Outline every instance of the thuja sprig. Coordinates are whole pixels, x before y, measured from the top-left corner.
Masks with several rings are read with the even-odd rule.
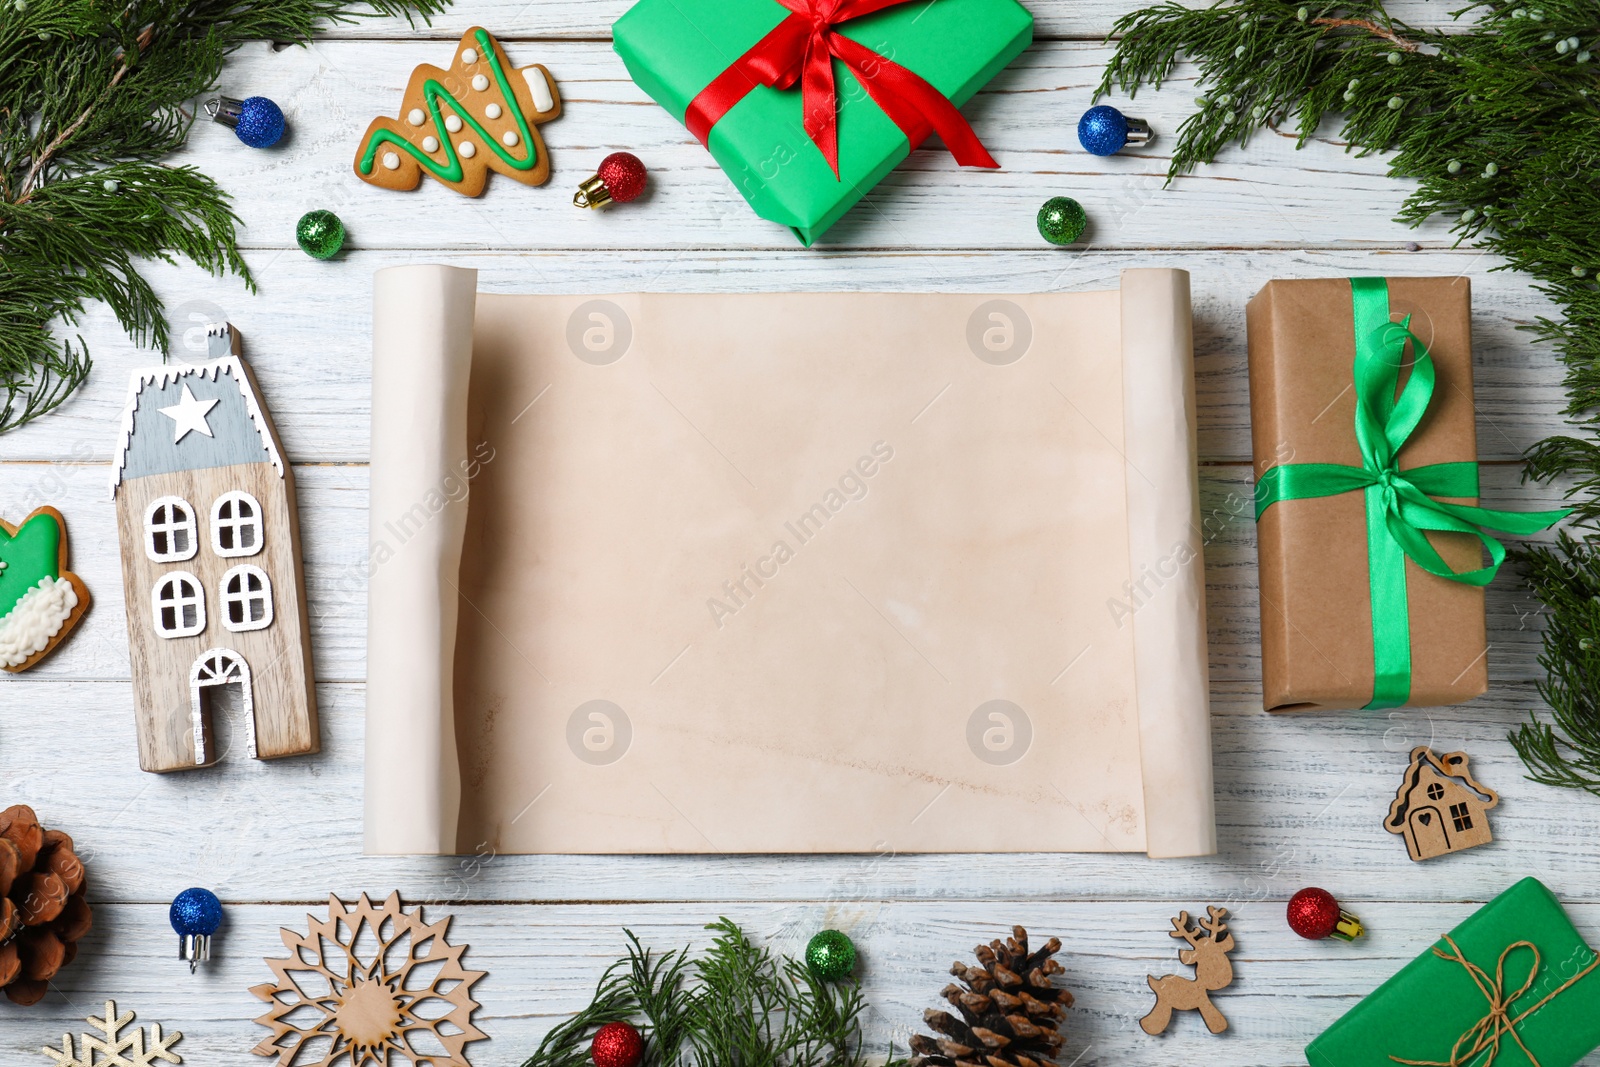
[[[1600,601],[1600,537],[1600,328],[1600,76],[1600,5],[1591,0],[1493,0],[1463,8],[1448,31],[1418,29],[1392,18],[1377,0],[1300,4],[1278,0],[1241,0],[1196,10],[1171,2],[1136,11],[1119,20],[1112,35],[1121,39],[1097,91],[1162,84],[1183,60],[1194,64],[1203,96],[1179,128],[1168,181],[1265,129],[1293,129],[1301,146],[1335,115],[1351,152],[1389,152],[1389,173],[1416,182],[1398,217],[1414,226],[1436,216],[1446,219],[1455,236],[1503,257],[1506,267],[1527,274],[1561,311],[1527,327],[1553,345],[1564,364],[1570,432],[1545,439],[1528,451],[1527,477],[1561,482],[1576,513],[1575,533],[1512,553],[1549,610],[1541,663],[1549,674],[1540,691],[1554,712],[1555,728],[1534,721],[1512,737],[1534,779],[1600,791]]]
[[[751,941],[737,925],[725,918],[705,927],[717,933],[711,945],[697,957],[684,948],[654,957],[629,930],[627,955],[610,966],[600,980],[590,1004],[552,1029],[521,1067],[579,1067],[588,1062],[590,1041],[598,1027],[613,1021],[633,1021],[645,1039],[642,1067],[862,1067],[860,1017],[866,1006],[856,981],[824,982],[795,958],[775,955]]]
[[[1536,546],[1524,551],[1524,564],[1534,591],[1550,608],[1540,662],[1547,672],[1539,692],[1553,710],[1555,727],[1535,719],[1515,732],[1511,739],[1534,780],[1553,785],[1584,789],[1600,796],[1600,693],[1592,683],[1600,674],[1600,558],[1593,552],[1583,552],[1564,531],[1558,538],[1556,547]]]
[[[168,167],[161,161],[185,143],[194,118],[193,100],[215,86],[227,55],[249,39],[307,41],[319,27],[367,15],[430,15],[446,8],[444,0],[0,0],[0,433],[58,407],[87,376],[91,363],[81,337],[64,335],[91,301],[106,301],[122,328],[138,343],[167,349],[161,301],[140,272],[140,260],[189,260],[214,274],[233,273],[252,284],[236,240],[237,219],[222,188],[193,166]]]
[[[628,1021],[638,1024],[645,1039],[645,1055],[640,1067],[676,1067],[688,1003],[683,981],[688,958],[684,949],[653,956],[631,931],[624,931],[628,944],[626,957],[611,964],[602,975],[590,1004],[550,1030],[523,1067],[582,1067],[589,1062],[589,1042],[596,1030],[609,1022]]]

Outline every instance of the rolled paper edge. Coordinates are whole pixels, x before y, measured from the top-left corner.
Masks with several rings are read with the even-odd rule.
[[[459,599],[456,589],[466,525],[466,506],[450,505],[402,540],[394,534],[395,522],[466,466],[466,413],[477,285],[476,270],[438,265],[413,265],[380,270],[374,281],[372,446],[369,563],[364,843],[367,854],[441,854],[455,851],[461,787],[453,711],[454,652]]]
[[[1203,550],[1199,503],[1192,317],[1188,272],[1170,269],[1132,269],[1121,272],[1122,340],[1124,387],[1124,444],[1127,478],[1130,574],[1137,576],[1148,566],[1165,582],[1162,593],[1133,614],[1147,854],[1154,859],[1214,855],[1216,842],[1211,744]]]

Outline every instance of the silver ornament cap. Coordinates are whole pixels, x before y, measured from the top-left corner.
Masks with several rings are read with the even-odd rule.
[[[226,96],[218,96],[207,101],[204,105],[204,110],[209,118],[230,128],[237,128],[240,122],[242,114],[242,100]]]
[[[189,962],[192,974],[196,971],[198,964],[209,960],[210,934],[181,934],[180,939],[179,957],[181,961]]]

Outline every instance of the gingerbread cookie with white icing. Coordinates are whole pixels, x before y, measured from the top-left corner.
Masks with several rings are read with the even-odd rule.
[[[29,669],[49,654],[74,629],[90,605],[91,597],[81,578],[67,570],[68,548],[65,520],[57,509],[48,506],[35,509],[19,526],[0,520],[0,668],[14,673]]]
[[[362,181],[392,190],[414,190],[426,174],[466,196],[480,195],[490,169],[531,186],[545,183],[551,174],[548,153],[537,126],[560,116],[561,100],[553,78],[542,64],[513,69],[499,43],[484,29],[474,26],[463,35],[449,70],[422,64],[410,76],[399,118],[379,117],[370,124],[355,156],[354,171]]]

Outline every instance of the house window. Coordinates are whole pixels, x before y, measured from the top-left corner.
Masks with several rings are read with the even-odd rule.
[[[1456,832],[1472,829],[1473,824],[1468,805],[1464,803],[1450,805],[1450,812]]]
[[[193,574],[183,571],[175,571],[162,577],[155,586],[152,596],[154,626],[158,635],[164,638],[176,638],[192,636],[201,633],[205,628],[205,608],[203,586]]]
[[[1445,789],[1441,783],[1433,782],[1427,788],[1426,793],[1429,799],[1436,801],[1442,799],[1445,793]]]
[[[186,501],[179,497],[167,496],[159,498],[149,505],[145,514],[145,549],[150,560],[158,562],[174,562],[188,560],[196,554],[198,546],[194,511]]]
[[[240,565],[229,570],[223,577],[221,585],[221,598],[223,606],[223,625],[230,631],[237,632],[264,629],[273,622],[273,609],[270,580],[264,571],[254,565]]]
[[[261,505],[251,494],[241,491],[232,491],[221,496],[213,503],[211,519],[212,549],[218,556],[229,557],[249,556],[258,553],[262,546],[262,530]]]

